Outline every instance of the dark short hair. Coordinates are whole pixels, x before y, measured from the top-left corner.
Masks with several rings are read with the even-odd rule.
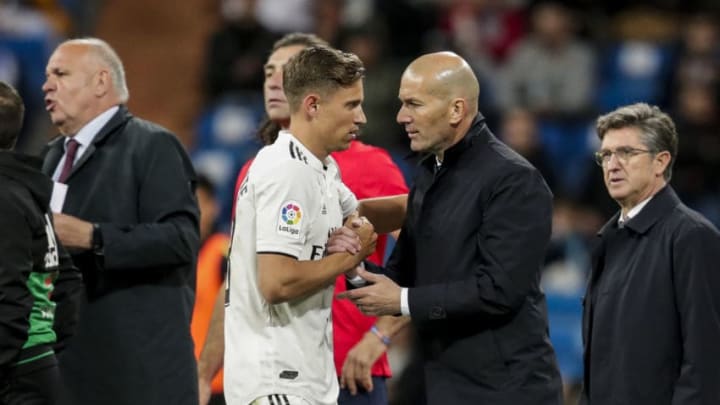
[[[284,91],[287,98],[291,113],[297,111],[300,107],[303,97],[313,90],[322,95],[326,95],[340,88],[346,88],[351,86],[359,80],[363,78],[365,70],[362,62],[355,54],[347,53],[324,46],[313,46],[305,49],[290,59],[284,68],[283,75]]]
[[[672,174],[672,168],[677,156],[678,142],[678,136],[675,125],[671,118],[657,107],[643,103],[638,103],[622,107],[598,118],[596,127],[598,136],[601,141],[609,130],[620,129],[631,127],[637,128],[640,132],[640,139],[644,146],[654,154],[667,150],[671,156],[671,160],[663,174],[666,181],[670,181]]]
[[[25,108],[22,99],[16,90],[7,83],[0,81],[0,149],[10,149],[14,148],[18,137],[21,130],[23,121]]]
[[[281,48],[300,45],[305,47],[320,46],[330,47],[329,43],[316,35],[311,33],[294,32],[285,35],[274,43],[271,52],[272,53]]]

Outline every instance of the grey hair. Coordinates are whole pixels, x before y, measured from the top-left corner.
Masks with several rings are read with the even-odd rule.
[[[621,107],[598,118],[596,126],[598,136],[601,141],[609,130],[633,127],[639,129],[641,142],[654,154],[667,150],[671,156],[670,162],[663,173],[665,180],[669,182],[672,175],[672,168],[677,156],[678,144],[678,136],[675,125],[671,118],[657,107],[643,103],[638,103]]]
[[[109,69],[115,91],[121,103],[126,103],[129,98],[129,93],[126,81],[125,71],[121,60],[113,48],[105,41],[98,38],[90,37],[67,40],[62,44],[73,44],[89,46],[92,51],[94,56],[98,57]]]

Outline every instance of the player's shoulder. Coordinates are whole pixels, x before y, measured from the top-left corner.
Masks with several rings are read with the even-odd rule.
[[[266,146],[259,151],[251,166],[251,171],[257,173],[264,173],[275,176],[280,175],[285,175],[294,173],[299,174],[312,171],[307,158],[304,148],[299,148],[293,139],[279,138],[274,144]]]

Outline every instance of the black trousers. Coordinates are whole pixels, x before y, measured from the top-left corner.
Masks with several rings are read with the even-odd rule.
[[[11,373],[0,388],[0,404],[5,405],[54,405],[60,388],[60,376],[57,364],[52,364],[24,373]]]

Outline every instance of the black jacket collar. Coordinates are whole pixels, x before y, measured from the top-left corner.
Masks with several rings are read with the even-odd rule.
[[[638,234],[644,234],[659,220],[664,217],[667,213],[681,203],[679,198],[670,185],[667,185],[653,196],[644,208],[634,217],[625,222],[624,227],[629,229]],[[601,229],[598,233],[598,236],[601,236],[609,229],[617,226],[617,224],[620,212],[617,212]]]
[[[485,119],[480,112],[475,117],[468,131],[460,141],[453,145],[444,152],[444,156],[442,164],[445,168],[451,166],[458,160],[462,153],[471,147],[476,140],[481,138],[485,133],[486,126]],[[422,158],[421,165],[433,171],[436,164],[435,155],[433,154],[427,154]]]

